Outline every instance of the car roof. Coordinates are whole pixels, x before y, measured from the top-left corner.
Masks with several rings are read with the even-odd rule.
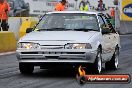
[[[48,14],[59,13],[82,13],[89,14],[93,14],[97,15],[101,12],[94,11],[96,12],[92,11],[55,11],[51,12],[46,13]]]

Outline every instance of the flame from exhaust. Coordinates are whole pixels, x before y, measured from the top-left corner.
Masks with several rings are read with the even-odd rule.
[[[85,70],[81,67],[83,66],[79,66],[78,71],[80,76],[85,76],[86,74]]]

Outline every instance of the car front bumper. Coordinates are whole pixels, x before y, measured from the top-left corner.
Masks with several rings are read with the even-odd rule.
[[[51,49],[51,50],[49,49],[45,50],[47,49],[43,50],[21,50],[23,49],[15,51],[17,52],[17,58],[20,63],[93,63],[95,60],[97,53],[97,51],[87,50],[89,49],[85,50],[75,50],[69,49],[71,50],[67,49]]]

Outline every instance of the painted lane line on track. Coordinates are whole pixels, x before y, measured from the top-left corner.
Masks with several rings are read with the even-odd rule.
[[[10,52],[0,53],[0,56],[4,55],[8,55],[16,53],[16,51],[12,51],[14,52]]]

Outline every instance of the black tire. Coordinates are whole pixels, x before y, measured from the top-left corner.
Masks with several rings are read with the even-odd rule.
[[[97,55],[94,63],[92,67],[94,68],[92,68],[94,73],[96,74],[100,74],[102,70],[102,60],[101,49],[99,48],[97,52]]]
[[[115,49],[115,52],[112,57],[111,60],[105,63],[105,68],[111,70],[117,70],[118,68],[118,62],[119,52],[119,48],[117,46]]]
[[[19,63],[19,69],[22,74],[32,74],[34,69],[34,66],[29,64],[23,63]]]

